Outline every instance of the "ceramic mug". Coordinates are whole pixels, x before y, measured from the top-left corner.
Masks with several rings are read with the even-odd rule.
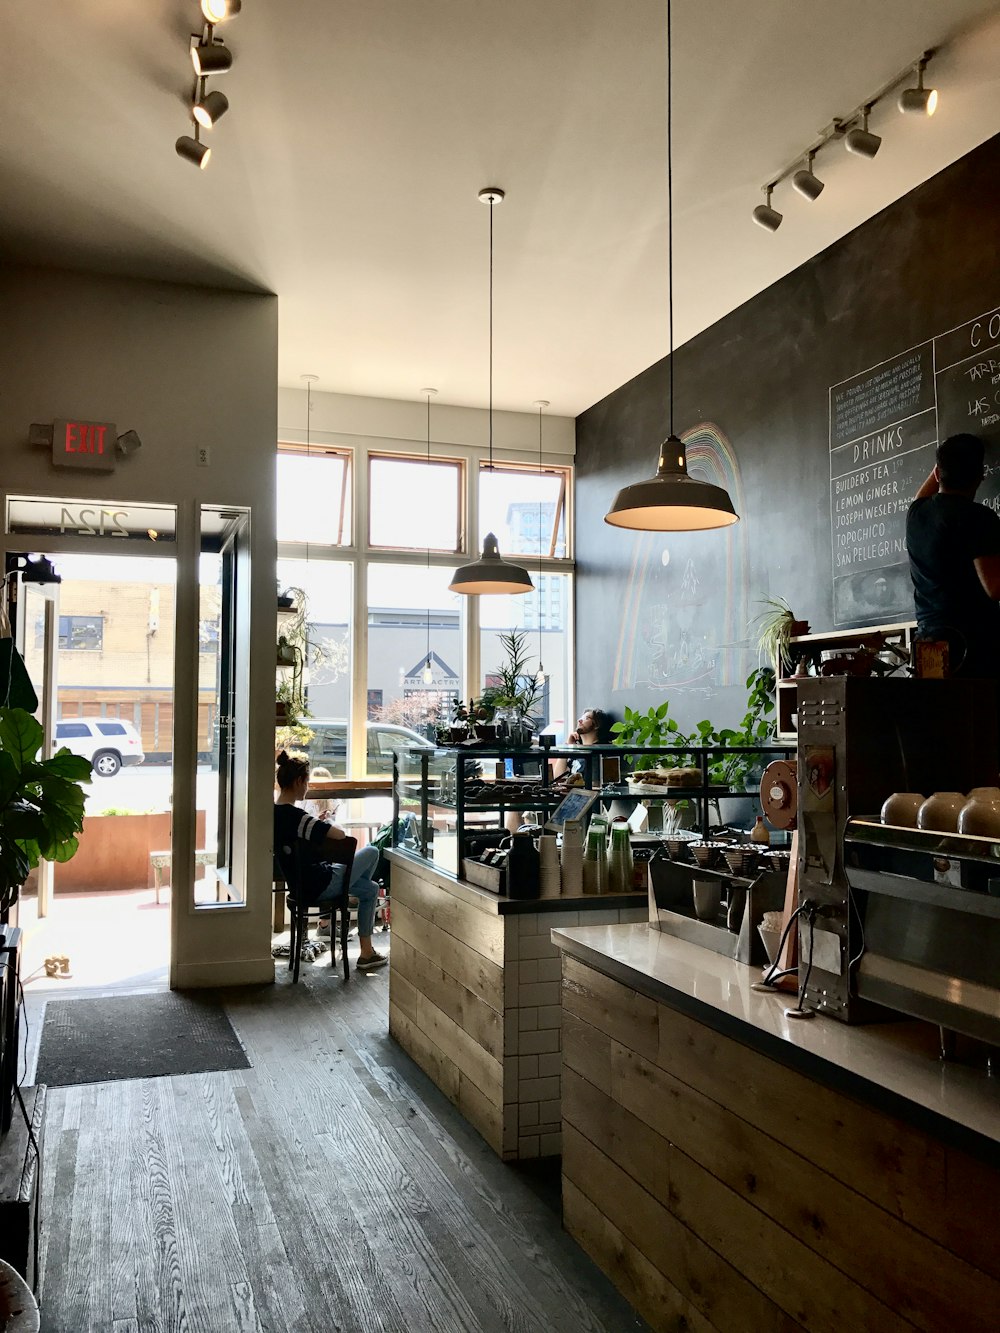
[[[916,827],[919,810],[926,798],[920,793],[898,792],[890,795],[882,805],[880,815],[882,823],[903,827]]]
[[[969,794],[969,798],[960,812],[958,820],[958,832],[970,835],[1000,838],[1000,788],[974,788]]]
[[[966,802],[966,796],[957,792],[935,792],[922,803],[917,814],[917,827],[924,830],[940,832],[957,832],[959,815]]]

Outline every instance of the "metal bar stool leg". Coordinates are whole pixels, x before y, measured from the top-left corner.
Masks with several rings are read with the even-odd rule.
[[[349,979],[350,971],[348,953],[348,939],[350,928],[350,903],[349,894],[346,888],[340,904],[340,940],[344,981]]]

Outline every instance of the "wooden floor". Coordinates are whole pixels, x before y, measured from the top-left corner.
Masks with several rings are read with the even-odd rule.
[[[254,1066],[247,1070],[50,1090],[46,1130],[42,1263],[42,1333],[319,1333],[515,1331],[519,1333],[620,1333],[647,1328],[560,1226],[557,1182],[502,1164],[387,1034],[387,974],[354,975],[346,986],[322,962],[292,987],[281,969],[277,986],[229,993],[226,1006]],[[31,1046],[36,1046],[43,993],[30,997]]]

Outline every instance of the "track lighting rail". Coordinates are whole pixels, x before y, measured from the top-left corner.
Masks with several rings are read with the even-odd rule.
[[[845,115],[833,118],[812,142],[808,144],[778,171],[769,176],[760,187],[767,204],[754,210],[754,220],[771,232],[778,229],[782,216],[771,205],[771,194],[783,183],[805,173],[811,176],[814,157],[833,143],[844,139],[849,150],[867,158],[874,158],[882,140],[868,130],[868,119],[875,107],[898,89],[902,89],[898,101],[899,111],[932,115],[937,103],[936,89],[924,89],[923,78],[927,65],[940,49],[930,47],[915,61],[911,62]],[[820,187],[812,193],[795,186],[806,198],[817,199],[823,185],[814,177]],[[917,79],[917,87],[904,87],[915,75]]]

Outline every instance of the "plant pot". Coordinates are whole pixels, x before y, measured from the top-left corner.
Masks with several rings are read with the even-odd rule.
[[[285,596],[279,595],[277,598],[277,606],[279,610],[289,610],[294,609],[294,598],[291,596]]]
[[[475,732],[477,739],[487,742],[496,742],[498,729],[495,725],[486,723],[477,723],[475,726]]]

